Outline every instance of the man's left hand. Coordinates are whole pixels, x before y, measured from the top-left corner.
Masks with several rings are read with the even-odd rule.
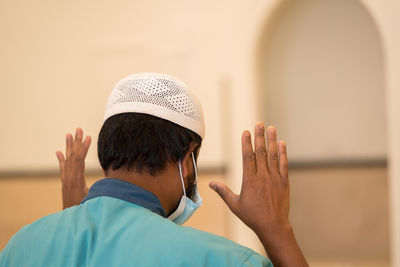
[[[79,204],[88,193],[88,188],[84,174],[85,170],[85,160],[91,141],[91,137],[87,135],[83,142],[83,130],[80,128],[76,128],[75,139],[69,132],[66,136],[66,149],[65,158],[63,152],[57,150],[56,155],[59,162],[60,174],[62,185],[62,191],[63,209],[65,209]]]

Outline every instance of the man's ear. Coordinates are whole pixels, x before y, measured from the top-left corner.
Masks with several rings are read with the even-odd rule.
[[[189,149],[183,158],[181,163],[182,165],[182,175],[184,179],[191,173],[193,172],[193,164],[192,153],[198,145],[197,143],[193,142],[192,141],[189,145]],[[185,183],[186,185],[186,182]]]

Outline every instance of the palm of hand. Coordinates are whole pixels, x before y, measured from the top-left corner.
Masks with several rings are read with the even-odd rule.
[[[274,127],[269,127],[267,131],[267,137],[268,143],[266,146],[264,124],[258,123],[255,128],[255,149],[253,149],[250,132],[245,131],[242,136],[243,174],[243,178],[241,191],[239,195],[233,193],[226,185],[216,182],[212,182],[210,186],[219,193],[233,213],[237,216],[247,225],[257,233],[262,229],[274,229],[289,224],[288,216],[289,214],[289,196],[288,163],[285,143],[282,141],[278,144],[276,140],[276,131]]]

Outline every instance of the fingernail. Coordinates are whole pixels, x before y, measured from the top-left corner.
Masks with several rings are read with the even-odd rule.
[[[214,184],[210,183],[209,186],[214,190],[216,190],[217,187],[216,184]]]
[[[268,128],[268,132],[272,134],[273,133],[275,132],[275,127],[273,126],[269,126]]]
[[[279,149],[283,150],[281,151],[284,152],[286,148],[286,144],[285,141],[281,140],[279,143]]]

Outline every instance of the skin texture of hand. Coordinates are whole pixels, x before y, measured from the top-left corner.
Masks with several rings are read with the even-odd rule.
[[[274,266],[308,266],[306,261],[297,243],[288,219],[290,198],[288,171],[288,162],[285,142],[281,141],[278,144],[276,140],[276,131],[274,127],[270,126],[267,130],[267,136],[268,144],[266,147],[264,124],[260,122],[256,124],[254,136],[255,149],[253,149],[251,135],[248,131],[243,132],[242,137],[243,175],[242,188],[239,196],[232,192],[225,184],[218,182],[211,182],[210,187],[218,193],[233,213],[257,234]]]
[[[91,141],[91,137],[87,136],[83,141],[83,130],[77,127],[75,135],[75,139],[69,132],[66,136],[66,148],[65,157],[61,151],[57,151],[56,154],[59,162],[60,174],[62,185],[62,191],[63,209],[65,209],[79,204],[88,193],[88,188],[84,174],[85,170],[85,160]]]

